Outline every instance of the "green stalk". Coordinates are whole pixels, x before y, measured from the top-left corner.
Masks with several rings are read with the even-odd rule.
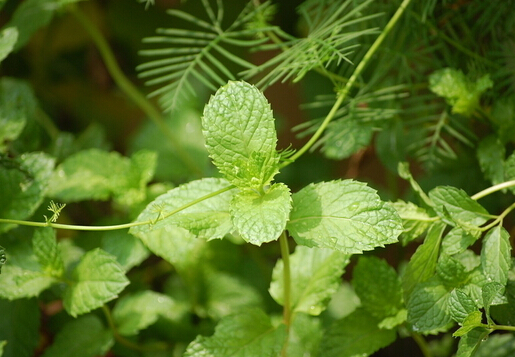
[[[327,127],[329,123],[333,120],[336,113],[359,77],[370,60],[382,43],[388,34],[393,28],[411,1],[412,0],[404,0],[378,37],[366,53],[343,88],[338,94],[337,100],[320,126],[308,142],[287,161],[283,163],[280,167],[281,168],[286,166],[293,162],[311,148],[320,137]]]
[[[202,175],[201,171],[189,155],[178,144],[178,139],[176,136],[166,124],[163,116],[154,106],[136,87],[124,74],[120,68],[110,47],[103,35],[93,23],[73,4],[67,8],[76,18],[91,37],[101,56],[111,76],[117,85],[159,128],[163,134],[169,138],[168,142],[170,143],[183,163],[195,174]]]
[[[497,191],[507,188],[515,186],[515,180],[511,180],[513,181],[509,181],[498,184],[490,187],[470,197],[474,200],[477,200]]]
[[[287,334],[288,335],[291,323],[291,277],[289,255],[290,255],[287,237],[284,230],[279,239],[282,259],[283,263],[283,287],[284,291],[283,302],[283,321],[286,326]],[[288,342],[288,336],[282,351],[282,356],[286,357]]]
[[[429,347],[425,339],[420,334],[416,333],[412,333],[411,335],[413,339],[417,344],[421,351],[424,356],[425,357],[432,357]]]

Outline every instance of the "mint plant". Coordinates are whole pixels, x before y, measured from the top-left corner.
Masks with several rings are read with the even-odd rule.
[[[159,108],[122,72],[112,46],[91,16],[99,10],[97,2],[26,0],[0,3],[7,14],[0,35],[0,289],[0,356],[346,356],[405,355],[399,341],[410,337],[421,351],[408,354],[424,356],[512,356],[514,349],[515,300],[511,231],[515,174],[513,88],[509,52],[513,20],[509,0],[498,7],[478,0],[468,6],[425,1],[304,1],[297,9],[300,37],[273,23],[287,3],[190,1],[166,12],[174,18],[173,28],[158,29],[156,36],[144,38],[141,55],[152,58],[136,67],[140,75],[153,89],[149,97],[158,97]],[[64,131],[56,119],[49,97],[55,77],[65,76],[51,62],[67,61],[64,53],[54,58],[51,45],[32,63],[35,77],[22,78],[13,65],[42,41],[50,41],[69,20],[87,34],[117,88],[146,118],[128,143],[115,143],[116,130],[93,124],[79,130]],[[308,87],[303,110],[309,118],[292,129],[307,140],[297,147],[282,144],[275,129],[286,125],[269,102],[267,88],[283,84]],[[374,148],[390,185],[376,190],[362,180],[322,174],[318,162],[306,169],[303,163],[317,148],[326,159],[356,162]],[[106,12],[120,15],[132,11],[143,17],[161,16],[153,1]],[[94,106],[81,105],[75,117],[94,116]],[[259,63],[251,58],[254,52],[268,52],[268,59]],[[108,100],[101,103],[119,103],[119,92]],[[314,180],[291,179],[308,175]],[[405,193],[396,185],[403,180]],[[320,156],[315,160],[331,165]]]

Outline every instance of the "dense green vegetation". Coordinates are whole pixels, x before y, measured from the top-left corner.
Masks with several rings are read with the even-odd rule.
[[[360,0],[256,1],[190,0],[186,1],[0,0],[0,356],[88,357],[235,356],[484,356],[507,357],[515,354],[515,279],[512,254],[515,174],[515,1],[470,0]]]

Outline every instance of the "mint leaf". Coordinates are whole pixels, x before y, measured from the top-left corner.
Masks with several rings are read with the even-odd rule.
[[[44,272],[48,275],[59,278],[64,274],[64,263],[61,257],[61,253],[58,247],[55,232],[52,228],[40,228],[35,231],[33,238],[33,250]]]
[[[401,240],[404,245],[417,238],[425,232],[430,226],[435,219],[429,215],[426,210],[410,202],[406,202],[399,200],[391,204],[402,219],[404,229],[401,235]]]
[[[477,357],[509,357],[515,355],[515,337],[511,334],[493,334],[488,337],[481,345],[474,356]]]
[[[301,312],[312,315],[319,315],[326,307],[332,296],[338,289],[344,269],[349,261],[349,256],[337,251],[328,249],[312,248],[301,246],[297,246],[294,253],[290,255],[290,264],[291,276],[290,289],[292,310],[296,312]],[[279,260],[274,268],[272,276],[272,282],[270,288],[270,293],[276,302],[283,305],[284,289],[284,280],[283,278],[284,266],[283,260]]]
[[[361,301],[361,306],[377,318],[382,319],[396,315],[403,307],[403,303],[401,283],[395,270],[385,261],[375,257],[360,257],[357,264],[354,268],[353,273],[352,284]]]
[[[71,316],[75,317],[78,315],[83,314],[100,307],[105,303],[117,297],[119,294],[129,282],[124,273],[123,269],[117,262],[115,257],[98,248],[86,253],[73,271],[73,282],[69,285],[65,291],[63,301],[64,307]]]
[[[489,212],[478,203],[470,198],[465,191],[451,186],[440,186],[433,189],[429,192],[430,199],[434,202],[436,211],[441,218],[446,222],[447,212],[453,220],[457,223],[465,222],[471,225],[478,226],[486,222],[490,217]],[[453,222],[447,222],[453,225]]]
[[[440,254],[436,268],[437,275],[442,282],[447,286],[452,288],[460,286],[466,283],[469,277],[469,273],[465,266],[457,259],[444,253]]]
[[[247,187],[260,190],[263,186],[268,185],[278,171],[277,165],[279,157],[276,151],[276,134],[273,115],[268,101],[256,87],[245,82],[231,82],[220,88],[205,107],[202,120],[203,131],[207,149],[215,165],[228,181],[239,187]]]
[[[465,335],[461,337],[458,346],[458,350],[455,357],[473,357],[476,350],[490,333],[486,328],[480,327],[476,327]]]
[[[477,148],[477,155],[480,167],[486,178],[490,180],[495,185],[504,182],[504,169],[505,151],[506,153],[505,147],[501,142],[497,136],[491,135],[483,139],[479,144]]]
[[[182,314],[180,313],[177,305],[169,296],[152,291],[138,291],[138,292],[123,296],[117,302],[112,312],[113,319],[119,333],[126,336],[135,335],[140,331],[155,323],[159,317],[171,319],[176,319],[180,318]]]
[[[480,311],[477,310],[472,312],[463,320],[462,325],[458,330],[453,333],[454,338],[455,337],[459,337],[464,335],[468,333],[474,329],[481,326],[482,314]]]
[[[285,229],[291,207],[291,195],[288,187],[281,183],[276,183],[263,193],[259,193],[249,189],[242,190],[237,193],[232,200],[230,210],[233,224],[243,239],[252,244],[259,246],[264,243],[276,240]]]
[[[296,313],[290,327],[287,346],[287,356],[316,356],[319,348],[319,345],[323,336],[323,330],[320,319],[301,313]]]
[[[18,38],[18,31],[16,27],[5,27],[0,33],[0,62],[2,61],[11,53]]]
[[[470,246],[476,242],[479,237],[468,232],[460,227],[453,227],[445,236],[442,241],[442,251],[449,255],[453,255],[458,254],[463,252]]]
[[[416,284],[426,281],[434,275],[436,268],[438,258],[441,239],[444,230],[446,226],[442,223],[436,223],[431,226],[428,232],[423,244],[419,246],[411,258],[402,279],[402,283],[405,299],[407,301]]]
[[[35,349],[38,347],[40,335],[39,331],[40,325],[40,311],[37,299],[20,299],[12,302],[0,299],[0,309],[1,313],[0,324],[0,333],[1,339],[8,342],[3,347],[3,357],[30,357],[35,355]]]
[[[91,315],[86,315],[65,324],[57,334],[53,343],[45,352],[42,357],[91,357],[105,355],[109,349],[113,346],[114,342],[113,332],[105,327],[97,316]]]
[[[142,211],[135,222],[151,222],[151,224],[132,227],[129,232],[139,237],[147,236],[163,229],[174,227],[179,227],[191,232],[194,236],[208,240],[222,238],[233,229],[229,209],[230,203],[234,194],[233,190],[222,193],[196,203],[182,210],[176,211],[198,199],[230,186],[226,179],[207,178],[187,183],[173,189],[158,197]]]
[[[115,256],[117,260],[124,269],[126,271],[130,270],[132,267],[137,266],[145,260],[149,256],[149,252],[140,239],[132,235],[128,234],[126,230],[116,230],[114,231],[105,231],[102,235],[101,248],[111,255]]]
[[[115,152],[107,152],[97,149],[90,149],[81,151],[69,157],[57,167],[51,181],[48,195],[64,202],[74,202],[84,200],[106,200],[112,197],[121,205],[131,206],[144,200],[146,195],[146,185],[152,178],[157,157],[155,153],[143,150],[136,153],[129,159]]]
[[[0,217],[7,219],[16,219],[21,220],[29,218],[41,204],[51,175],[55,160],[42,153],[30,153],[21,155],[20,160],[0,159],[0,187],[2,187],[2,193],[0,196]],[[15,226],[10,224],[0,224],[0,232],[3,232]]]
[[[515,152],[508,157],[504,163],[504,181],[506,181],[515,180]],[[515,189],[512,185],[509,189],[512,193],[515,193]]]
[[[334,121],[329,124],[323,139],[323,144],[322,151],[326,157],[337,160],[341,160],[349,157],[356,152],[370,144],[374,131],[374,127],[369,122],[365,123],[359,118],[351,117],[343,120]]]
[[[466,293],[462,290],[458,289],[454,289],[451,293],[449,299],[449,308],[450,314],[453,320],[462,326],[465,318],[478,309],[478,308],[473,299]]]
[[[286,331],[284,325],[277,327],[272,326],[270,319],[264,312],[258,309],[250,309],[244,312],[228,316],[222,319],[215,328],[215,332],[211,337],[198,336],[194,341],[190,343],[184,355],[186,357],[200,356],[221,357],[274,356],[278,356],[283,347],[286,337]]]
[[[6,264],[2,269],[2,274],[0,274],[0,298],[3,298],[11,300],[36,296],[56,282],[54,278],[40,271],[28,270],[12,264]]]
[[[482,291],[483,305],[485,309],[486,316],[489,324],[494,324],[494,323],[490,315],[490,307],[494,302],[495,299],[502,298],[505,290],[505,286],[497,282],[491,282],[486,284],[482,287]]]
[[[448,307],[448,303],[450,294],[446,287],[437,279],[430,279],[430,280],[417,284],[414,289],[407,304],[408,316],[408,322],[411,324],[414,331],[429,332],[442,328],[449,324],[452,320]]]
[[[293,195],[293,207],[287,229],[298,244],[312,247],[329,248],[341,251],[347,254],[359,253],[396,242],[398,236],[402,230],[401,221],[395,210],[388,204],[380,200],[375,190],[368,187],[363,183],[350,180],[317,183],[309,185]]]
[[[327,330],[322,339],[320,349],[320,356],[329,357],[339,357],[368,356],[380,349],[387,346],[396,340],[396,330],[388,329],[382,329],[378,327],[380,320],[374,317],[364,309],[359,308],[346,317],[333,323]]]
[[[465,77],[462,71],[449,68],[446,68],[436,71],[429,76],[429,89],[439,96],[445,98],[448,104],[452,106],[452,112],[470,116],[479,106],[479,100],[482,93],[493,86],[493,83],[490,79],[488,74],[480,78],[475,82]]]
[[[510,237],[509,233],[502,226],[496,226],[489,231],[483,239],[483,244],[481,252],[481,266],[483,272],[489,281],[497,282],[504,286],[508,279],[508,273],[512,265]]]

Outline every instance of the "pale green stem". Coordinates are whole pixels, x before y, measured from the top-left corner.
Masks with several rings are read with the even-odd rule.
[[[515,180],[511,180],[513,181],[509,181],[498,184],[490,187],[470,197],[474,200],[477,200],[497,191],[514,186],[515,186]]]
[[[165,136],[169,138],[168,142],[170,143],[183,163],[195,174],[200,175],[201,171],[189,155],[177,143],[179,142],[176,136],[166,124],[163,116],[154,106],[136,87],[124,74],[120,68],[110,47],[103,35],[85,15],[73,4],[67,8],[73,14],[88,33],[92,39],[100,54],[105,64],[107,69],[115,82],[122,91],[155,123]]]
[[[288,332],[291,324],[291,277],[289,255],[290,255],[287,237],[284,230],[279,239],[282,259],[283,263],[283,320],[286,326]],[[288,341],[287,339],[282,351],[282,356],[286,356]]]
[[[61,224],[49,222],[38,222],[18,220],[0,218],[0,223],[13,224],[38,227],[51,227],[57,229],[62,229],[86,231],[103,231],[124,229],[138,226],[154,224],[161,220],[169,217],[179,212],[200,202],[235,188],[231,185],[201,197],[190,202],[162,216],[160,215],[154,220],[150,220],[142,222],[135,222],[117,225],[101,226],[89,226],[75,225]]]
[[[293,162],[309,150],[320,137],[327,127],[329,123],[333,120],[336,113],[359,77],[370,60],[380,46],[387,35],[393,28],[411,1],[412,0],[404,0],[378,37],[366,53],[343,88],[338,94],[337,100],[320,126],[308,142],[287,161],[282,164],[281,168],[286,166]]]
[[[420,334],[416,333],[412,333],[411,335],[413,339],[417,344],[419,348],[424,356],[425,357],[432,357],[430,350],[426,341]]]
[[[515,203],[514,203],[511,205],[498,216],[497,217],[493,222],[481,228],[481,231],[486,231],[495,226],[501,223],[506,216],[513,210],[515,209]]]

